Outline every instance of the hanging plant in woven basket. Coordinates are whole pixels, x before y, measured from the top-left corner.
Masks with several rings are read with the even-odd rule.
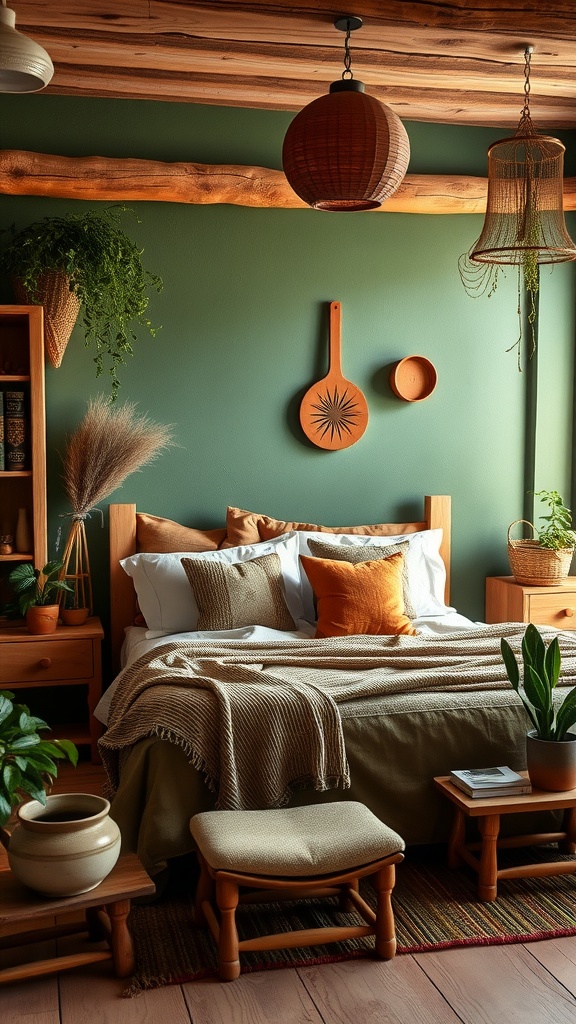
[[[116,398],[120,385],[118,371],[132,353],[138,327],[144,328],[154,336],[156,331],[147,315],[150,288],[161,291],[161,279],[144,269],[141,259],[142,250],[122,231],[119,220],[126,208],[112,205],[99,212],[69,213],[62,217],[47,217],[30,225],[19,232],[9,228],[10,241],[0,253],[0,272],[5,272],[12,279],[17,298],[25,303],[43,305],[45,312],[47,354],[53,365],[59,366],[78,313],[81,307],[85,346],[94,346],[97,378],[106,370],[111,377],[112,399]]]
[[[63,271],[47,271],[40,276],[34,293],[32,295],[19,278],[13,278],[12,286],[17,301],[26,304],[41,304],[44,309],[44,330],[46,354],[51,364],[56,368],[60,367],[64,353],[77,319],[81,304],[80,299],[70,288],[70,280]]]

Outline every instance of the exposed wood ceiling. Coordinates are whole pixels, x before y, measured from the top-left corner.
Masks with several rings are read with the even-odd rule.
[[[516,128],[523,101],[523,53],[526,44],[532,45],[531,108],[536,128],[576,128],[576,4],[571,0],[444,0],[362,0],[340,7],[323,0],[254,0],[244,3],[227,0],[215,3],[168,0],[6,0],[16,13],[17,28],[41,43],[50,52],[56,71],[47,93],[176,101],[296,111],[327,90],[328,83],[340,77],[343,68],[344,34],[333,27],[333,18],[346,12],[363,18],[363,27],[352,36],[352,70],[374,96],[391,106],[402,119]]]

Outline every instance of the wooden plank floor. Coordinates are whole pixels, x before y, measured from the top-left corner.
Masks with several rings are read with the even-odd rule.
[[[108,962],[74,970],[58,976],[0,987],[0,1020],[16,1024],[166,1024],[351,1024],[472,1024],[573,1024],[576,1019],[576,937],[517,945],[465,948],[398,957],[388,963],[366,960],[299,969],[253,973],[228,984],[208,980],[146,992],[133,999],[121,998],[126,983],[112,977]],[[100,792],[102,771],[84,764],[74,772],[63,770],[56,788],[61,791]],[[72,935],[59,941],[59,952],[71,951],[79,940]],[[3,955],[3,962],[17,962],[19,951],[13,950]]]

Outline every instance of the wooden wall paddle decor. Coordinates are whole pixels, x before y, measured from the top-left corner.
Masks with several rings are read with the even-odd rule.
[[[361,390],[341,375],[341,303],[334,301],[329,304],[329,373],[307,391],[300,405],[300,423],[305,434],[316,446],[329,450],[339,450],[352,446],[364,433],[368,420],[368,410],[366,400]]]

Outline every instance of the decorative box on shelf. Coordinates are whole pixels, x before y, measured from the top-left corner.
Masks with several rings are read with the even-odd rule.
[[[561,584],[553,586],[528,586],[517,583],[513,576],[502,576],[486,578],[486,602],[485,617],[487,623],[510,622],[531,622],[537,625],[548,625],[565,630],[576,630],[576,576],[569,577]]]

